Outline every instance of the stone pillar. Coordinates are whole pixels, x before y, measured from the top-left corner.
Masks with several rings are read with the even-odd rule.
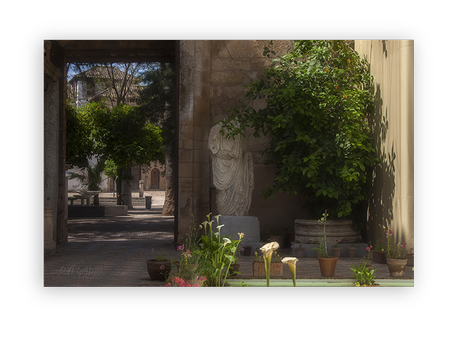
[[[209,157],[207,143],[210,125],[210,41],[180,41],[180,91],[179,114],[178,157],[179,161],[178,168],[178,215],[178,242],[182,241],[193,221],[202,222],[210,211],[210,201],[209,190],[210,182]]]
[[[143,180],[139,180],[139,197],[143,197],[144,195],[144,182]]]
[[[56,241],[53,239],[55,238],[53,222],[54,217],[53,216],[53,208],[46,208],[45,206],[44,211],[44,249],[47,250],[52,250],[56,249]]]

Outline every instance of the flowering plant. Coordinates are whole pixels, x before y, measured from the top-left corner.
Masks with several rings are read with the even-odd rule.
[[[263,255],[263,260],[264,258],[266,276],[267,286],[269,287],[270,268],[271,264],[271,260],[273,252],[279,248],[279,244],[276,242],[270,242],[261,247],[260,249]]]
[[[298,260],[297,258],[293,257],[286,257],[282,259],[282,263],[287,264],[288,264],[292,278],[294,288],[296,285],[296,263]]]
[[[204,285],[207,279],[204,275],[200,277],[196,276],[195,277],[192,282],[194,284],[190,284],[190,281],[185,281],[184,279],[177,276],[173,276],[175,277],[170,279],[172,280],[165,285],[167,287],[200,287]]]
[[[386,258],[393,259],[401,259],[405,257],[405,255],[404,251],[406,247],[406,244],[401,244],[399,241],[397,244],[393,246],[389,245],[389,249],[386,255]]]
[[[228,237],[223,237],[221,234],[221,228],[225,225],[218,222],[221,215],[215,216],[217,225],[216,227],[217,231],[213,231],[213,224],[214,220],[211,220],[211,212],[207,216],[207,221],[204,221],[199,227],[204,230],[204,234],[201,236],[198,247],[196,250],[206,271],[209,283],[212,286],[222,286],[224,285],[232,264],[236,263],[236,254],[240,243],[245,233],[238,233],[240,239],[232,240]]]

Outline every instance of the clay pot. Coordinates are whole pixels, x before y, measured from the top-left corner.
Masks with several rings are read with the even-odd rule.
[[[386,257],[384,252],[380,251],[378,251],[372,250],[372,260],[377,263],[384,264],[386,264]]]
[[[333,256],[336,257],[340,257],[341,255],[342,248],[337,248],[333,247],[332,250]]]
[[[257,277],[265,277],[266,275],[265,265],[264,261],[254,261],[253,264],[253,275]],[[280,262],[271,262],[270,269],[270,277],[278,277],[283,275],[283,269],[284,263]]]
[[[333,277],[334,275],[335,270],[338,258],[339,257],[329,257],[323,258],[325,257],[318,257],[321,274],[322,276],[327,277]]]
[[[408,259],[394,259],[386,258],[387,263],[391,277],[403,277],[404,275],[405,268],[407,264]]]
[[[406,254],[406,259],[408,260],[407,262],[407,266],[414,266],[414,254],[410,253],[411,254]]]
[[[150,259],[152,260],[147,260],[147,270],[151,280],[158,280],[162,281],[166,280],[171,270],[171,261],[158,261],[154,259]]]
[[[305,249],[306,248],[295,248],[295,256],[298,258],[302,258],[304,257]]]
[[[352,258],[356,256],[356,254],[357,248],[355,247],[347,247],[348,257],[352,257]]]
[[[251,255],[251,251],[252,247],[250,246],[244,246],[244,251],[242,251],[244,257],[245,256],[249,256]]]

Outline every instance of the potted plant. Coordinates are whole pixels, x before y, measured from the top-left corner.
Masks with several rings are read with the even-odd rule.
[[[386,259],[390,274],[391,277],[403,277],[404,275],[405,268],[408,262],[403,252],[407,244],[401,244],[399,241],[396,245],[392,246],[389,245],[389,249],[386,255]]]
[[[240,251],[242,252],[243,256],[251,256],[251,251],[252,247],[248,245],[242,245]]]
[[[147,270],[151,280],[158,280],[165,281],[169,275],[171,271],[171,260],[165,256],[161,249],[157,254],[156,258],[147,260]],[[153,254],[156,250],[152,247],[151,251]]]
[[[341,255],[342,247],[341,249],[338,245],[339,240],[337,240],[335,246],[334,244],[332,248],[333,256],[336,257],[340,257]]]
[[[350,268],[354,273],[354,277],[356,280],[355,285],[359,287],[372,286],[380,286],[377,284],[375,284],[375,279],[374,272],[378,269],[368,269],[367,262],[368,261],[363,261],[361,265],[354,265]]]
[[[384,225],[378,224],[379,227],[382,232],[385,239],[378,238],[374,249],[372,252],[372,260],[377,263],[384,264],[386,264],[386,258],[387,246],[389,237],[392,232],[393,231],[388,230],[386,226]]]
[[[300,243],[298,247],[295,247],[295,256],[298,258],[303,258],[304,256],[305,248],[302,248],[302,244]]]
[[[407,266],[414,266],[414,248],[411,248],[409,253],[405,253],[407,254],[405,255],[407,260]]]
[[[348,257],[352,258],[356,256],[357,247],[353,244],[352,245],[346,248],[347,249]]]
[[[318,254],[319,265],[322,276],[327,277],[333,277],[337,262],[338,257],[330,257],[328,254],[325,227],[328,214],[326,209],[322,217],[318,222],[323,223],[324,233],[323,240],[314,249]]]

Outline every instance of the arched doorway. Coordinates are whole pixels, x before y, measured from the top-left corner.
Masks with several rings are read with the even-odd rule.
[[[160,173],[158,169],[157,168],[153,168],[151,171],[150,187],[152,190],[159,189],[160,185]]]

